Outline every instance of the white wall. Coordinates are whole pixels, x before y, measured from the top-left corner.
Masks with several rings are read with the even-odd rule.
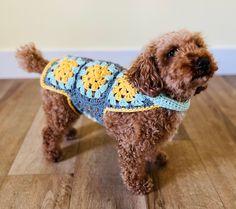
[[[58,50],[43,50],[43,56],[50,60],[61,57],[70,54],[85,57],[89,57],[95,59],[100,59],[114,62],[119,64],[125,67],[129,67],[131,63],[138,55],[140,53],[139,50],[117,50],[119,49],[111,50],[62,50],[56,49]],[[33,73],[28,73],[19,68],[18,64],[16,63],[15,56],[15,51],[11,50],[1,51],[0,49],[0,79],[9,78],[32,78],[39,77],[39,74]],[[236,49],[226,48],[210,48],[210,50],[213,54],[218,63],[219,69],[216,74],[225,75],[229,75],[236,74]]]
[[[232,45],[236,46],[236,28],[235,24],[236,16],[236,0],[147,0],[36,0],[0,0],[0,50],[9,49],[13,49],[26,42],[34,41],[42,48],[56,49],[63,48],[138,48],[157,35],[173,30],[182,28],[186,28],[197,31],[202,31],[211,46]]]
[[[17,66],[14,55],[14,50],[21,45],[31,41],[36,43],[39,48],[44,52],[47,58],[51,58],[68,52],[72,52],[81,56],[85,55],[89,57],[100,58],[117,62],[126,66],[133,60],[139,49],[151,39],[161,34],[174,30],[185,28],[196,31],[201,31],[205,37],[220,66],[218,74],[236,74],[236,0],[121,0],[0,0],[0,78],[11,78],[34,77],[35,75],[25,73]]]

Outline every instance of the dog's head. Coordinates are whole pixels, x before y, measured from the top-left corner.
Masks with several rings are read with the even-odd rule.
[[[147,46],[142,54],[140,54],[127,73],[128,79],[143,93],[153,97],[162,92],[179,101],[184,101],[188,99],[192,96],[199,93],[207,87],[207,82],[213,75],[217,68],[216,63],[199,33],[193,33],[182,29],[181,31],[169,33],[152,42]]]

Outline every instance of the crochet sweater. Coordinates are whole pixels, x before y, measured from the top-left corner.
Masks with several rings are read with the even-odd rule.
[[[57,59],[50,62],[45,68],[41,77],[41,86],[46,89],[65,95],[71,108],[76,112],[82,113],[103,125],[103,116],[106,111],[123,112],[132,112],[143,111],[161,107],[179,111],[186,111],[189,107],[190,102],[189,101],[181,103],[169,98],[162,94],[154,98],[143,94],[130,84],[125,75],[125,69],[118,65],[110,62],[79,57],[68,56],[61,59]]]

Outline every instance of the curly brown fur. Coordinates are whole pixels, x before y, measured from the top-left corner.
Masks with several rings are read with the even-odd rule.
[[[70,138],[76,134],[76,130],[72,128],[73,123],[78,119],[79,115],[72,110],[68,104],[66,97],[57,93],[47,90],[43,90],[42,95],[43,93],[43,108],[46,115],[46,119],[47,123],[46,127],[43,130],[43,140],[44,150],[46,154],[46,158],[51,161],[55,161],[55,162],[59,161],[61,157],[61,153],[60,144],[64,136],[65,137]]]
[[[137,194],[145,194],[151,191],[153,186],[152,181],[145,170],[146,162],[147,160],[153,162],[157,160],[158,156],[158,152],[156,146],[157,145],[169,140],[174,136],[181,121],[183,116],[183,113],[177,113],[173,111],[165,109],[159,108],[143,112],[129,113],[122,113],[108,112],[105,116],[105,124],[109,134],[117,139],[118,143],[118,149],[122,178],[125,183],[131,191]],[[147,179],[148,184],[143,185],[143,179]]]
[[[152,96],[157,96],[161,91],[173,98],[180,101],[184,101],[193,96],[198,87],[205,85],[208,79],[212,77],[217,68],[216,64],[211,54],[208,50],[202,38],[199,33],[193,33],[183,30],[182,31],[169,33],[164,35],[156,40],[152,41],[138,57],[133,64],[127,74],[130,81],[136,87],[145,94]],[[207,58],[209,61],[209,69],[208,74],[198,78],[197,72],[199,72],[196,68],[195,64],[199,58]],[[176,48],[176,56],[167,58],[167,53]],[[195,75],[196,79],[193,79]]]
[[[194,95],[199,93],[207,87],[207,83],[217,69],[216,63],[214,61],[199,33],[194,33],[183,31],[168,33],[158,39],[151,42],[138,57],[130,68],[126,73],[127,78],[138,90],[149,96],[156,96],[161,93],[165,93],[172,98],[179,101],[185,101]],[[146,162],[149,161],[163,166],[167,161],[167,156],[164,152],[160,151],[160,146],[167,141],[171,141],[184,117],[184,113],[161,108],[157,108],[148,111],[129,113],[107,112],[104,116],[104,123],[108,133],[117,140],[117,146],[122,178],[128,189],[136,194],[146,194],[152,191],[153,187],[153,183],[151,178],[145,170]],[[74,137],[76,133],[72,126],[75,120],[79,117],[69,106],[65,96],[47,90],[43,90],[43,105],[47,120],[47,126],[43,129],[44,148],[47,159],[53,161],[58,161],[61,156],[60,143],[63,137],[70,139]],[[22,66],[27,70],[33,72],[41,72],[47,63],[38,50],[33,45],[29,45],[22,48],[17,52],[17,56]]]
[[[42,57],[42,53],[38,50],[36,48],[34,44],[32,43],[30,43],[26,45],[17,50],[16,55],[16,57],[18,60],[19,65],[25,70],[26,70],[29,72],[35,72],[42,73],[43,69],[44,69],[48,62],[47,60]]]
[[[206,88],[206,84],[209,79],[217,69],[216,63],[214,61],[212,56],[207,49],[199,33],[191,33],[187,31],[180,31],[167,34],[156,40],[150,43],[138,57],[126,74],[130,82],[143,93],[152,96],[156,96],[161,92],[166,94],[179,101],[185,101],[194,95],[199,93]],[[145,165],[146,161],[162,164],[166,163],[167,157],[164,153],[159,151],[160,145],[167,141],[171,141],[177,130],[185,114],[174,111],[161,108],[152,110],[133,113],[123,113],[109,112],[105,114],[104,119],[106,127],[109,133],[118,140],[118,150],[121,169],[122,177],[129,190],[136,194],[145,194],[152,191],[153,185],[152,181],[145,170]],[[209,60],[209,65],[204,73],[197,61],[203,58]],[[172,50],[174,56],[169,56]]]

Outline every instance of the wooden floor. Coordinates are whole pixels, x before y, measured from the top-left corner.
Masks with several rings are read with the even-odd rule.
[[[42,110],[39,92],[40,88],[37,80],[6,80],[0,81],[0,209],[33,209],[37,208],[48,209],[56,208],[67,209],[175,209],[199,209],[203,208],[212,209],[236,209],[236,77],[215,77],[210,84],[207,91],[192,100],[191,107],[174,143],[165,147],[170,159],[168,165],[160,170],[154,169],[150,172],[155,180],[156,191],[147,196],[134,196],[127,192],[120,178],[116,152],[114,143],[105,133],[104,128],[84,117],[80,119],[76,125],[79,133],[76,141],[64,144],[65,161],[56,164],[52,164],[45,161],[43,157],[41,145],[42,141],[40,133],[44,123],[44,118]]]

